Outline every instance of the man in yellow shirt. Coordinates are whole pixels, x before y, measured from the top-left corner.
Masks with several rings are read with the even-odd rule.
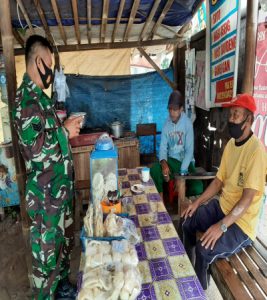
[[[207,289],[207,271],[209,266],[215,259],[227,257],[239,251],[244,247],[248,246],[255,238],[260,208],[261,208],[266,177],[267,165],[267,157],[264,146],[251,130],[256,107],[254,98],[248,94],[242,94],[234,98],[230,103],[224,106],[230,107],[229,118],[228,122],[229,132],[232,138],[227,144],[224,150],[220,166],[216,177],[203,194],[182,213],[184,220],[182,225],[185,249],[194,266],[199,279],[202,285],[203,289]],[[205,232],[200,240],[196,242],[196,231]],[[213,197],[222,190],[219,200]],[[211,199],[206,205],[202,205],[210,199]]]

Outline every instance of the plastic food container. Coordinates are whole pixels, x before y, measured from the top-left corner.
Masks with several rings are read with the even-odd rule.
[[[122,208],[121,201],[120,201],[116,204],[112,205],[108,205],[106,201],[102,201],[101,204],[103,213],[106,214],[110,213],[112,211],[117,214],[120,214],[122,212]]]

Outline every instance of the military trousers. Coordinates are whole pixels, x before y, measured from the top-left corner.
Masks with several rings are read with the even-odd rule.
[[[30,230],[30,238],[32,250],[32,264],[33,294],[33,299],[44,300],[53,299],[53,296],[59,282],[59,281],[67,277],[70,271],[70,255],[74,240],[73,235],[72,201],[73,200],[69,200],[60,207],[56,209],[35,211]],[[34,213],[30,212],[29,215],[32,217]]]

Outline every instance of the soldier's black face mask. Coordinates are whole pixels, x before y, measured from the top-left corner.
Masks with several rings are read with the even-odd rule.
[[[242,122],[237,124],[232,122],[228,122],[228,127],[230,136],[235,139],[238,139],[243,135],[245,127],[243,130],[242,128],[246,121],[248,117],[248,115],[243,122],[242,120]]]
[[[52,69],[48,68],[42,58],[41,59],[45,72],[44,74],[41,72],[38,66],[37,61],[37,57],[36,59],[36,63],[37,69],[43,84],[44,88],[47,89],[53,81],[54,79],[54,75]]]

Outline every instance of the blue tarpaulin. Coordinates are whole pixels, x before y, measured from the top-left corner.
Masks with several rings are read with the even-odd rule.
[[[152,72],[140,75],[114,76],[101,76],[67,75],[67,82],[70,92],[70,97],[66,99],[66,103],[67,113],[80,111],[87,112],[86,127],[104,127],[112,122],[116,118],[125,124],[125,128],[132,131],[136,131],[136,124],[141,123],[157,123],[157,131],[161,131],[163,125],[168,113],[167,108],[168,97],[172,90],[168,85],[160,76],[157,72]],[[173,77],[173,70],[169,69],[164,72],[171,80]]]
[[[192,10],[193,12],[201,0],[175,0],[164,18],[162,23],[169,26],[177,26],[182,25],[192,17]],[[71,1],[61,0],[57,0],[57,5],[59,9],[63,26],[70,26],[74,25],[73,13]],[[155,0],[141,0],[137,11],[136,18],[138,20],[133,23],[144,23],[146,20],[151,10]],[[103,1],[97,0],[91,0],[92,25],[100,25],[103,11]],[[55,17],[51,3],[51,1],[44,0],[40,0],[41,6],[45,12],[46,19],[49,26],[57,26],[58,24]],[[32,0],[24,0],[23,3],[27,11],[32,24],[39,26],[42,26],[39,15],[35,9],[32,9]],[[82,24],[87,24],[87,0],[77,0],[78,7],[79,23]],[[108,23],[115,23],[119,8],[120,0],[110,0],[109,5],[108,18],[112,18],[112,20],[108,20]],[[14,27],[20,28],[21,26],[18,19],[17,13],[16,0],[10,1],[11,9],[12,23]],[[126,0],[125,3],[122,14],[122,19],[128,19],[130,15],[133,4],[133,0]],[[153,19],[155,21],[158,19],[168,0],[162,0]],[[22,16],[22,25],[24,26],[28,25]],[[122,20],[121,23],[126,22],[127,24],[128,20]]]

